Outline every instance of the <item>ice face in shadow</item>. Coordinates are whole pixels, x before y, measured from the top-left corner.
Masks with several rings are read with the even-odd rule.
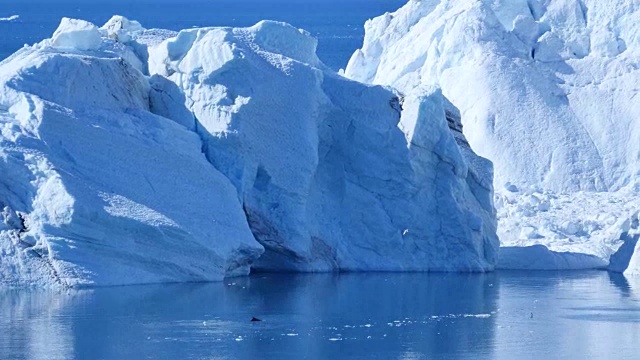
[[[282,23],[263,22],[245,29],[217,28],[186,30],[149,50],[149,68],[152,76],[171,79],[179,91],[166,84],[155,86],[162,93],[184,93],[186,106],[196,118],[196,130],[202,137],[207,158],[235,185],[254,235],[267,251],[255,264],[256,269],[311,271],[344,270],[482,271],[492,269],[497,248],[491,193],[491,164],[473,154],[461,133],[457,140],[449,129],[446,113],[457,113],[436,89],[428,89],[405,99],[381,87],[365,85],[345,79],[327,70],[314,55],[315,41],[307,33]]]
[[[504,246],[500,248],[499,258],[497,266],[498,269],[515,270],[572,270],[595,269],[605,269],[609,263],[597,256],[582,253],[560,252],[549,250],[545,245],[533,245],[531,246],[507,247]]]
[[[611,256],[611,261],[609,265],[609,270],[617,272],[622,272],[628,275],[640,276],[640,246],[639,242],[640,238],[640,212],[637,212],[633,217],[622,224],[622,234],[621,239],[623,242],[618,251]]]

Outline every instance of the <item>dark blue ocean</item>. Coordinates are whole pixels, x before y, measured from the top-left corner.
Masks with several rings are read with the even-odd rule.
[[[12,21],[0,21],[0,59],[4,59],[25,44],[31,44],[51,36],[62,17],[80,18],[94,23],[99,26],[106,22],[112,15],[117,14],[140,21],[146,28],[161,28],[177,30],[193,27],[210,26],[233,26],[237,27],[250,26],[263,19],[275,20],[288,22],[313,34],[319,41],[318,54],[325,64],[336,70],[345,67],[352,52],[361,46],[364,34],[363,25],[366,20],[389,11],[393,11],[404,4],[407,0],[0,0],[0,18],[7,18],[17,14],[19,19]]]

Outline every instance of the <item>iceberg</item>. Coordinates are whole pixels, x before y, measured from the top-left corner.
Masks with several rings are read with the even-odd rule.
[[[361,82],[391,86],[407,97],[427,86],[440,87],[444,96],[460,109],[465,135],[474,150],[494,163],[499,238],[504,247],[521,246],[535,252],[507,250],[501,260],[516,254],[523,259],[509,259],[509,268],[519,263],[530,268],[531,258],[541,254],[534,245],[546,246],[550,251],[597,256],[605,265],[630,235],[629,230],[619,224],[632,223],[640,206],[640,110],[637,100],[640,67],[637,59],[640,53],[640,5],[630,1],[563,0],[550,2],[539,0],[498,1],[492,0],[466,1],[411,0],[399,10],[368,21],[363,46],[354,53],[344,72],[347,77]],[[581,266],[591,267],[588,256]],[[554,262],[565,269],[567,262]],[[569,267],[577,267],[574,256]]]
[[[333,73],[315,56],[316,41],[307,33],[282,23],[265,21],[248,28],[207,28],[172,31],[144,28],[140,23],[116,16],[101,28],[82,20],[64,19],[52,38],[24,48],[0,63],[0,279],[2,286],[48,286],[77,287],[189,281],[213,281],[249,273],[250,269],[277,271],[486,271],[494,269],[498,247],[490,162],[474,154],[462,132],[460,112],[433,86],[403,97],[388,88],[361,84]]]
[[[161,94],[154,98],[173,98],[170,93],[184,94],[185,101],[175,104],[188,108],[195,119],[194,130],[202,137],[206,156],[235,186],[255,237],[265,248],[265,254],[253,265],[257,270],[278,271],[357,271],[378,270],[405,271],[454,270],[481,271],[493,269],[497,247],[494,213],[491,202],[491,164],[473,154],[468,146],[459,148],[446,120],[448,105],[438,90],[430,89],[402,103],[396,94],[379,86],[368,86],[348,80],[328,70],[315,55],[316,41],[307,33],[282,23],[265,21],[244,29],[218,28],[182,30],[177,36],[149,49],[149,68],[153,88]],[[184,116],[179,116],[176,121],[184,124]]]
[[[250,263],[263,252],[263,247],[254,240],[231,183],[205,159],[199,137],[173,121],[153,114],[149,108],[149,83],[144,76],[115,52],[98,48],[95,39],[96,27],[82,22],[64,20],[54,39],[21,50],[0,64],[0,208],[2,212],[0,232],[0,281],[11,286],[55,286],[72,287],[135,284],[139,283],[220,280],[224,277],[249,273]],[[66,38],[62,49],[56,39]],[[71,47],[77,39],[81,48]],[[85,50],[90,42],[92,51]]]

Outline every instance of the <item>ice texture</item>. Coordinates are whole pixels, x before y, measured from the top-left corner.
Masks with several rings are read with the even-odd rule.
[[[91,50],[97,50],[102,43],[101,35],[99,29],[92,23],[82,20],[66,18],[63,18],[59,26],[55,31],[51,40],[51,46],[54,47],[63,49],[84,51]]]
[[[315,55],[316,40],[303,31],[282,23],[265,21],[248,28],[205,28],[180,31],[148,30],[137,22],[116,16],[101,28],[82,20],[64,19],[52,38],[24,48],[0,64],[0,284],[12,286],[28,285],[74,287],[186,281],[210,281],[248,273],[251,268],[266,270],[323,271],[365,270],[416,271],[492,271],[497,259],[496,215],[492,202],[492,163],[475,155],[463,135],[459,111],[435,88],[426,87],[406,98],[380,86],[370,86],[343,78],[327,69]]]
[[[144,76],[116,53],[94,50],[90,53],[75,48],[64,50],[45,42],[26,48],[0,64],[0,208],[2,212],[0,234],[0,279],[3,284],[71,287],[134,284],[139,283],[219,280],[226,276],[247,274],[251,263],[264,249],[254,240],[231,182],[206,161],[199,136],[172,121],[149,112],[149,83]]]
[[[549,249],[598,256],[606,264],[625,240],[628,232],[615,224],[633,219],[640,207],[640,108],[637,97],[640,80],[640,2],[624,0],[556,0],[473,1],[411,0],[395,13],[388,13],[367,22],[364,44],[353,55],[344,73],[347,77],[367,83],[391,86],[408,96],[427,86],[439,87],[447,98],[460,109],[465,135],[474,150],[494,163],[497,202],[507,205],[498,208],[500,238],[504,246],[544,245]],[[523,267],[530,267],[535,253],[521,257]]]
[[[316,40],[307,33],[282,23],[265,21],[244,29],[218,28],[183,30],[175,37],[149,49],[149,68],[161,97],[176,98],[167,92],[184,93],[184,104],[195,116],[195,130],[203,139],[206,156],[235,186],[255,237],[267,250],[254,267],[261,270],[326,271],[332,270],[455,271],[481,271],[493,269],[497,248],[494,213],[492,205],[491,163],[474,155],[466,143],[459,147],[447,121],[447,108],[454,122],[456,111],[435,88],[405,99],[379,86],[367,86],[341,77],[327,69],[315,55]],[[188,124],[187,118],[178,113],[176,121]]]

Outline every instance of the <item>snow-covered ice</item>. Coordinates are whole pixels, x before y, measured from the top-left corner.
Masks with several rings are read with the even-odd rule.
[[[346,71],[347,77],[370,83],[392,85],[407,94],[424,85],[436,85],[442,88],[444,95],[461,110],[468,139],[474,149],[495,163],[496,184],[539,185],[554,191],[577,190],[616,190],[637,181],[640,171],[638,156],[640,149],[640,107],[634,106],[640,72],[637,58],[640,53],[640,6],[637,1],[561,0],[549,3],[542,1],[412,1],[393,14],[387,14],[366,23],[367,33],[363,47],[354,54]]]
[[[630,190],[623,190],[616,192],[591,192],[557,193],[533,188],[516,191],[500,190],[496,191],[495,200],[499,223],[498,234],[501,241],[499,268],[562,269],[607,268],[610,258],[620,250],[624,251],[628,246],[634,246],[640,230],[638,223],[640,207],[637,194]],[[612,264],[611,270],[622,271],[626,270],[630,255],[626,257],[618,253],[617,264]],[[621,248],[625,242],[629,242],[627,246]]]
[[[461,112],[465,136],[475,151],[494,162],[500,236],[503,246],[524,248],[506,250],[500,258],[511,266],[529,268],[539,260],[541,244],[555,257],[572,257],[566,261],[556,261],[558,268],[593,267],[591,254],[598,258],[597,267],[606,265],[625,239],[634,239],[623,225],[632,222],[640,207],[640,108],[637,97],[640,81],[640,1],[560,0],[556,1],[528,0],[506,1],[485,0],[471,1],[410,0],[402,9],[367,22],[364,46],[355,52],[344,73],[347,77],[368,83],[393,86],[407,96],[432,86],[440,87],[443,93]],[[572,253],[584,255],[582,264]]]
[[[0,64],[0,281],[6,285],[32,285],[93,286],[158,282],[219,280],[226,276],[246,274],[252,265],[265,269],[312,271],[353,270],[418,270],[481,271],[493,269],[497,256],[496,220],[492,200],[491,163],[473,154],[461,131],[460,114],[436,88],[426,88],[405,98],[381,86],[367,86],[344,78],[328,70],[315,55],[316,41],[307,33],[282,23],[264,21],[249,28],[206,28],[180,31],[146,30],[139,23],[116,16],[101,28],[82,20],[64,19],[52,38],[24,48]]]

